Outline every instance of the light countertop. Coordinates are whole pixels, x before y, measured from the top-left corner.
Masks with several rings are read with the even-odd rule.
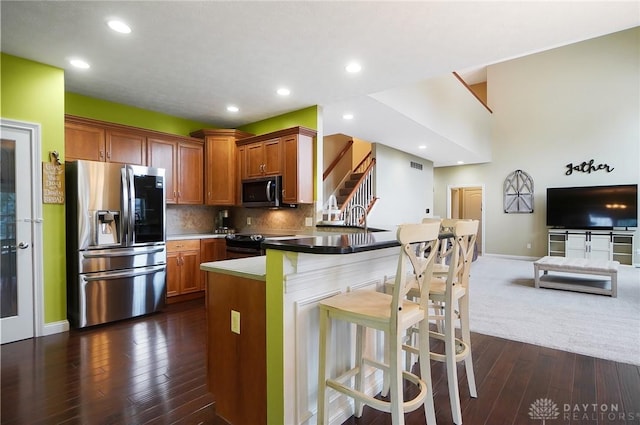
[[[266,281],[266,256],[255,256],[257,257],[252,257],[204,263],[200,264],[200,269],[205,271],[230,275],[256,280]]]

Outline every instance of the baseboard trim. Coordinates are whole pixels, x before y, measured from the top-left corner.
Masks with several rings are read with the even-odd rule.
[[[542,257],[521,256],[512,255],[494,254],[488,254],[484,253],[486,254],[482,254],[482,256],[497,258],[512,259],[512,260],[533,261],[540,259]]]
[[[70,328],[69,322],[66,319],[61,321],[53,322],[44,324],[42,330],[42,336],[51,335],[64,332],[68,332]]]

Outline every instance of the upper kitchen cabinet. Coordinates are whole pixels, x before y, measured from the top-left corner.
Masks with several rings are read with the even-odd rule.
[[[239,150],[238,167],[242,170],[241,179],[247,179],[272,175],[283,175],[283,202],[288,204],[313,203],[313,139],[316,135],[316,131],[303,127],[293,127],[288,129],[280,130],[275,132],[247,138],[236,141]]]
[[[146,138],[143,133],[133,128],[111,125],[98,121],[79,117],[67,116],[65,120],[65,160],[87,160],[122,163],[137,165],[144,165],[146,161]]]
[[[165,168],[165,186],[167,204],[203,204],[204,145],[200,140],[188,138],[173,137],[168,136],[147,138],[147,154],[149,167]]]
[[[204,187],[205,205],[220,205],[229,206],[237,204],[238,195],[236,189],[238,185],[237,180],[240,170],[238,166],[236,140],[252,136],[252,134],[232,129],[204,129],[191,133],[192,137],[204,139],[205,160]]]
[[[273,139],[252,143],[245,145],[246,165],[246,174],[245,178],[252,178],[282,174],[282,147],[279,137]]]
[[[282,137],[281,142],[283,146],[283,187],[282,198],[284,203],[293,204],[306,204],[313,203],[313,136],[302,132]]]

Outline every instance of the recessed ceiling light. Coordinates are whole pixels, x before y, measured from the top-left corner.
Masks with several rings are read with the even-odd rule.
[[[466,162],[462,161],[457,161],[457,164],[460,165],[464,164]]]
[[[425,145],[421,145],[417,147],[422,150],[423,150],[427,148],[427,146]]]
[[[233,105],[228,105],[226,109],[230,112],[234,112],[234,113],[239,111],[239,109],[238,107]]]
[[[345,113],[347,114],[343,114],[342,118],[346,120],[350,120],[354,118],[354,115],[349,113]]]
[[[361,71],[361,65],[355,62],[351,62],[345,68],[347,72],[352,73],[357,73]]]
[[[126,34],[127,34],[131,33],[131,29],[127,24],[122,21],[116,19],[112,19],[107,22],[107,25],[113,30],[119,33]]]
[[[77,68],[83,69],[87,69],[90,68],[90,65],[85,61],[81,59],[70,59],[70,64]]]
[[[282,87],[284,88],[280,88],[277,90],[277,94],[281,96],[286,96],[290,95],[290,91],[289,89]]]

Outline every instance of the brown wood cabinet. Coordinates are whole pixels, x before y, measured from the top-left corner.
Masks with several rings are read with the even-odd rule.
[[[173,138],[167,136],[163,138],[156,137],[147,139],[147,148],[148,166],[165,168],[165,184],[166,200],[168,204],[203,204],[204,147],[201,142],[177,137]]]
[[[282,148],[279,137],[268,140],[249,144],[245,147],[246,151],[246,178],[253,178],[274,175],[278,175],[282,174]]]
[[[241,171],[241,179],[253,178],[271,175],[283,175],[283,202],[287,204],[313,203],[313,183],[314,179],[313,168],[315,130],[302,127],[293,127],[287,129],[239,140],[235,143],[238,145],[238,167]]]
[[[201,290],[200,251],[200,240],[195,239],[193,240],[180,240],[167,242],[167,298],[179,295],[187,294]]]
[[[156,167],[165,169],[165,187],[168,204],[204,204],[204,142],[200,139],[170,134],[75,116],[65,115],[65,160],[87,160],[113,162]]]
[[[305,204],[313,203],[313,137],[306,134],[292,134],[281,138],[283,146],[283,202],[290,204]]]
[[[266,282],[241,277],[217,273],[209,273],[212,290],[207,291],[207,338],[210,342],[207,353],[207,375],[208,387],[215,400],[216,414],[224,418],[229,424],[247,424],[258,425],[267,423],[266,350]],[[239,334],[231,330],[231,315],[233,310],[239,314]]]
[[[201,262],[203,263],[217,261],[226,259],[226,242],[224,238],[208,238],[200,240]],[[206,289],[206,281],[207,272],[201,271],[201,289]]]
[[[237,154],[236,140],[252,136],[252,134],[232,129],[204,129],[191,133],[191,136],[204,139],[205,160],[204,167],[204,202],[208,205],[223,205],[228,206],[237,204],[239,196],[237,192],[238,183]]]
[[[99,121],[77,117],[67,116],[65,122],[65,160],[87,160],[142,165],[146,165],[146,138],[144,134],[133,128],[121,126],[113,128]]]

